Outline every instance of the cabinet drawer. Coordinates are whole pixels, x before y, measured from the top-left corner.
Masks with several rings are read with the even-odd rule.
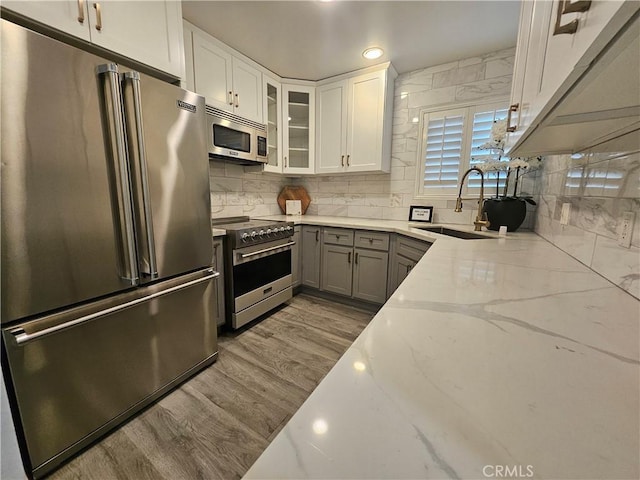
[[[356,231],[355,233],[354,246],[357,247],[377,250],[388,251],[389,247],[389,234],[384,233],[365,231]]]
[[[325,228],[323,236],[323,243],[328,244],[340,245],[347,246],[353,246],[354,236],[354,230],[329,228]]]
[[[428,250],[431,245],[430,243],[412,239],[398,235],[397,240],[397,248],[396,253],[406,258],[413,260],[417,262],[424,254]]]

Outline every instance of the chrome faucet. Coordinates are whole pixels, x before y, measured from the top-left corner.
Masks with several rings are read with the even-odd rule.
[[[473,170],[479,173],[481,177],[481,185],[478,206],[478,210],[476,218],[474,222],[474,231],[481,231],[482,226],[489,227],[489,222],[486,213],[482,211],[484,200],[484,176],[482,171],[476,167],[472,167],[465,172],[461,180],[459,192],[456,202],[455,212],[462,212],[462,201],[461,194],[465,179]]]

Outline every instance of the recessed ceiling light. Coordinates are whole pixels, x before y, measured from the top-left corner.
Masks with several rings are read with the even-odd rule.
[[[383,54],[384,53],[382,49],[378,47],[370,47],[372,48],[368,48],[364,51],[362,55],[366,58],[371,60],[375,59],[380,58]]]

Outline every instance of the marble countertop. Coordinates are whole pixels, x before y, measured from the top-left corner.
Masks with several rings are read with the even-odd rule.
[[[212,237],[226,236],[226,230],[217,228],[212,228]]]
[[[419,231],[412,234],[436,241],[428,252],[247,473],[245,479],[286,478],[503,478],[610,479],[640,478],[639,452],[640,358],[639,301],[533,233],[520,233],[485,241],[465,241]],[[375,229],[412,233],[408,222],[386,222],[343,218],[327,225]],[[332,217],[304,217],[297,223],[324,224]]]

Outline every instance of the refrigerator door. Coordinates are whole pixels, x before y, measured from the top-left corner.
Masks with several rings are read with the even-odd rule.
[[[215,283],[218,272],[204,270],[114,296],[107,299],[7,328],[2,331],[18,414],[31,465],[36,477],[40,477],[104,433],[215,359],[217,352],[217,338],[215,318]]]
[[[206,130],[204,97],[135,72],[128,72],[123,75],[122,88],[132,181],[138,252],[138,266],[141,273],[141,282],[147,282],[157,278],[164,278],[212,265],[212,244],[210,218],[209,165],[205,134]]]
[[[99,75],[96,70],[105,60],[1,20],[1,159],[1,319],[4,324],[18,319],[122,290],[136,284],[136,272],[132,216],[129,197],[123,126],[112,122],[120,108],[117,74],[107,68]]]

